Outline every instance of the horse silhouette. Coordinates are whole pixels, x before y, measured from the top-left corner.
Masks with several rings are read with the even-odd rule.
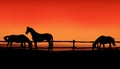
[[[116,40],[112,37],[110,36],[106,36],[102,35],[100,36],[94,41],[92,45],[92,49],[96,48],[100,48],[102,44],[103,48],[105,48],[105,44],[109,44],[109,48],[111,48],[112,44],[114,46],[116,46],[115,41]]]
[[[32,49],[32,42],[28,39],[29,38],[22,34],[19,35],[10,35],[4,36],[4,39],[7,43],[8,41],[7,46],[8,48],[8,46],[12,47],[12,43],[14,42],[19,43],[21,43],[21,47],[24,47],[25,49],[25,43],[28,43],[30,50]]]
[[[53,38],[52,34],[48,33],[45,33],[41,34],[37,32],[32,28],[31,27],[27,27],[25,34],[26,32],[26,34],[31,33],[33,42],[34,42],[35,48],[36,50],[37,48],[37,42],[41,42],[46,40],[48,43],[48,51],[52,51],[53,45]]]

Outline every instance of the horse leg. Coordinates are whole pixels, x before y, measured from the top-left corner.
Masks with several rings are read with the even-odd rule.
[[[7,47],[7,49],[10,43],[8,40]]]
[[[23,48],[23,42],[21,42],[21,46],[19,47]]]
[[[37,49],[37,42],[34,42],[35,46],[35,49]]]
[[[33,42],[29,41],[27,42],[30,50],[32,50],[32,43]]]
[[[26,43],[24,41],[23,46],[25,50],[26,47]]]
[[[109,48],[111,48],[111,43],[109,43]]]
[[[105,44],[103,44],[103,49],[105,49]]]
[[[46,41],[48,42],[48,51],[51,51],[51,45],[50,41]]]
[[[94,50],[94,46],[92,46],[92,50]]]
[[[49,42],[49,46],[51,50],[52,52],[53,50],[53,41],[51,41]]]
[[[101,43],[97,43],[97,49],[100,49],[101,45]]]
[[[12,43],[14,42],[10,42],[10,49],[12,47]]]
[[[97,43],[97,48],[100,48],[99,43]],[[101,45],[101,44],[100,43],[100,45]]]
[[[102,46],[101,42],[99,48]]]
[[[51,51],[53,51],[53,40],[51,43]]]
[[[48,51],[52,50],[51,49],[50,42],[48,40]]]
[[[24,41],[24,48],[26,48],[26,43]]]

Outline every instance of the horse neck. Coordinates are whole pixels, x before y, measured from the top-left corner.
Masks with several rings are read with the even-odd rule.
[[[33,30],[30,32],[33,37],[37,35],[38,33],[34,30]]]
[[[115,46],[116,46],[115,41],[114,41],[111,43]]]
[[[99,42],[99,40],[97,40],[93,43],[96,44],[100,43]]]

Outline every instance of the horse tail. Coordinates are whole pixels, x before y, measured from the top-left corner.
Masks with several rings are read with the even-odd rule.
[[[9,41],[9,36],[5,36],[4,39],[5,41]]]
[[[30,50],[32,50],[32,42],[30,40],[27,42]]]

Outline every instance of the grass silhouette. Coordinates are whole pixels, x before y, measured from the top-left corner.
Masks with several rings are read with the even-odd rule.
[[[14,49],[8,48],[1,48],[0,51],[0,64],[3,65],[17,65],[17,66],[19,65],[23,67],[23,66],[30,67],[30,65],[35,66],[39,66],[37,67],[44,65],[48,65],[52,66],[56,65],[65,66],[63,65],[67,66],[71,65],[73,66],[80,65],[78,66],[87,65],[113,65],[111,66],[118,64],[119,64],[120,60],[120,50],[111,49],[110,51],[110,49],[102,50],[96,50],[92,51],[92,50],[87,51],[89,50],[85,50],[73,51],[75,52],[71,51],[52,51],[52,52],[41,50],[32,50],[32,51],[28,49],[24,50],[25,49],[16,49],[12,48]]]

